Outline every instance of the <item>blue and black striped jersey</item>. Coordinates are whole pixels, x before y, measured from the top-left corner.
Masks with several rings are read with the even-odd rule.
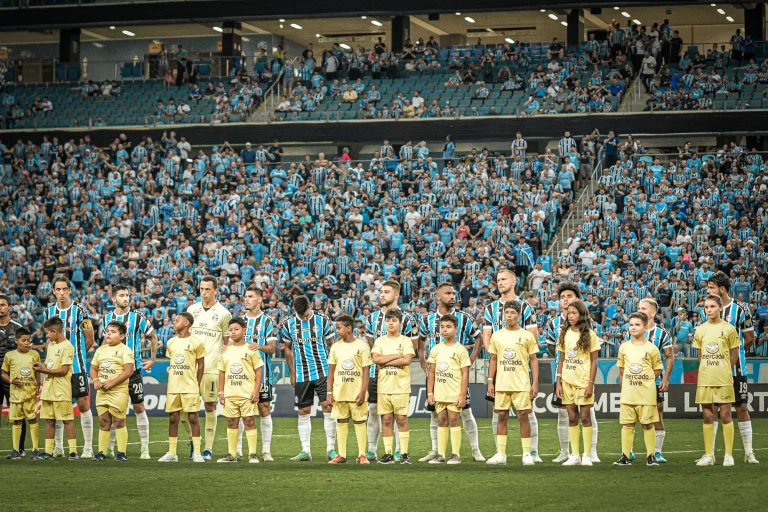
[[[329,344],[333,343],[336,333],[335,326],[329,318],[317,312],[313,312],[308,320],[303,320],[294,314],[282,322],[279,333],[279,341],[284,344],[290,344],[293,352],[293,360],[297,383],[307,382],[327,377],[328,367],[327,357]]]
[[[255,342],[260,345],[267,345],[267,341],[277,340],[278,334],[277,328],[273,319],[264,312],[253,318],[245,314],[241,316],[247,323],[245,338],[246,343]],[[272,354],[261,352],[261,356],[264,362],[263,378],[262,383],[267,384],[271,384],[271,371],[272,373],[271,362]]]
[[[484,310],[483,321],[483,329],[490,329],[494,332],[507,326],[503,311],[503,303],[501,299],[497,299],[486,306]],[[533,307],[526,300],[518,298],[517,300],[521,303],[522,307],[518,322],[520,327],[524,329],[528,329],[533,327],[537,327],[537,321],[535,311]]]
[[[387,335],[385,312],[380,309],[367,316],[365,320],[365,327],[366,337],[371,346],[377,338]],[[403,314],[403,319],[399,333],[412,339],[418,339],[419,334],[417,321],[413,315],[401,310]],[[370,370],[370,378],[376,379],[378,372],[378,366],[373,364]]]
[[[736,328],[741,342],[739,349],[739,363],[734,369],[734,376],[746,376],[746,358],[743,333],[748,332],[754,332],[754,326],[752,317],[747,304],[732,299],[730,303],[724,306],[722,312],[722,318]],[[701,324],[709,319],[702,308],[700,315]]]
[[[101,335],[103,336],[109,323],[113,321],[117,321],[126,325],[127,333],[125,343],[128,348],[134,353],[135,359],[135,370],[141,370],[141,337],[149,338],[154,332],[152,325],[139,311],[129,311],[122,315],[118,315],[113,311],[106,314],[101,321]]]
[[[85,335],[84,331],[92,326],[87,310],[84,306],[78,303],[72,302],[69,307],[65,309],[61,309],[55,304],[47,308],[45,315],[46,320],[55,316],[61,318],[64,324],[64,334],[73,346],[75,353],[72,370],[73,374],[82,373],[88,373],[89,369],[87,365],[87,351]]]
[[[428,357],[430,352],[433,347],[442,341],[442,337],[440,334],[440,321],[443,316],[438,312],[435,312],[423,315],[419,323],[419,338],[425,340],[426,356]],[[470,315],[460,310],[454,310],[448,314],[454,314],[458,320],[458,327],[456,337],[457,341],[466,347],[471,347],[475,345],[477,337],[481,334],[480,330],[475,324]]]

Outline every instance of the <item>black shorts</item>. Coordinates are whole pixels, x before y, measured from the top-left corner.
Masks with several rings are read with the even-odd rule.
[[[135,405],[139,404],[143,404],[144,400],[143,385],[143,381],[141,373],[141,370],[135,370],[129,379],[129,393],[131,404]]]
[[[735,405],[738,406],[749,403],[748,388],[748,380],[746,376],[734,376]]]
[[[89,387],[88,378],[86,373],[82,372],[83,373],[76,373],[72,374],[71,379],[71,385],[72,395],[73,399],[77,399],[89,396]]]
[[[273,399],[273,387],[271,383],[263,381],[260,387],[259,394],[259,398],[258,403],[271,403]]]
[[[466,398],[466,404],[463,409],[464,410],[471,408],[470,397],[470,392],[468,387]],[[434,412],[435,412],[436,409],[434,405],[430,405],[427,401],[427,405],[426,407],[427,411]]]
[[[370,378],[368,386],[368,404],[377,404],[377,379]]]
[[[553,392],[551,396],[551,405],[554,407],[561,408],[563,407],[562,400],[561,398],[557,397],[556,391],[556,381],[555,383],[555,387],[553,388]]]
[[[665,396],[665,392],[661,391],[661,387],[657,385],[656,389],[657,391],[657,395],[656,400],[657,404],[659,403],[663,403],[664,401]]]
[[[327,377],[323,377],[312,381],[297,383],[295,385],[295,405],[300,408],[313,406],[315,394],[320,402],[325,402],[327,399]]]

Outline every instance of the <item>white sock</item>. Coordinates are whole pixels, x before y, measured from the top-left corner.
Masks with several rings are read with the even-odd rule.
[[[271,443],[272,433],[273,427],[271,414],[261,418],[260,423],[260,429],[262,441],[262,453],[271,453]]]
[[[242,418],[241,417],[238,423],[238,437],[236,449],[237,453],[243,453],[242,451],[242,447],[244,428],[244,423]]]
[[[539,440],[538,425],[537,418],[533,408],[529,414],[530,431],[531,447],[531,452],[538,452],[538,438]]]
[[[471,408],[465,408],[460,414],[462,421],[463,427],[466,433],[472,450],[479,450],[478,429],[476,420],[473,415]]]
[[[598,433],[598,429],[599,429],[594,406],[590,410],[592,427],[593,429],[590,455],[597,455]]]
[[[81,428],[83,436],[84,447],[83,452],[92,451],[93,444],[92,442],[93,432],[93,419],[92,412],[90,408],[85,412],[80,413]]]
[[[745,454],[753,453],[752,444],[752,426],[751,421],[739,422],[738,425],[740,434],[743,442]]]
[[[368,451],[376,454],[381,428],[381,418],[377,412],[377,403],[369,403],[369,413],[367,423],[367,431]]]
[[[337,424],[336,420],[332,418],[332,413],[323,413],[324,417],[324,428],[326,435],[327,447],[327,451],[335,450],[336,440],[336,430]]]
[[[494,410],[492,417],[492,432],[494,439],[494,445],[496,445],[497,427],[498,426],[499,414],[495,411]]]
[[[561,407],[558,411],[558,420],[557,429],[560,447],[560,454],[569,454],[569,433],[568,429],[569,425],[569,418],[567,410]]]
[[[718,421],[714,421],[714,430],[713,441],[712,454],[715,454],[716,441],[718,428],[719,427],[719,423]]]
[[[430,433],[432,446],[431,451],[436,453],[438,448],[437,445],[438,418],[437,413],[433,411],[431,413],[430,429]]]
[[[108,445],[108,450],[110,451],[114,451],[114,447],[116,442],[116,437],[114,425],[112,425],[110,431],[110,437]]]
[[[655,451],[658,453],[662,453],[664,440],[665,438],[665,430],[656,430],[655,435],[656,433],[656,440]]]
[[[149,419],[145,410],[144,412],[140,413],[136,413],[136,422],[142,450],[149,448]]]
[[[393,421],[393,433],[395,440],[395,450],[396,452],[400,452],[400,444],[399,433],[397,423],[397,421]]]
[[[63,450],[63,442],[64,426],[62,421],[57,420],[55,423],[55,450]]]
[[[300,441],[302,446],[302,450],[308,454],[310,453],[311,443],[311,420],[309,415],[298,415],[298,429]]]

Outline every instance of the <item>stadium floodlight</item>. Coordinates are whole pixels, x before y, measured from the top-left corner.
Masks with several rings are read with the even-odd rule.
[[[367,16],[361,16],[362,19],[367,19]]]
[[[516,42],[513,39],[509,38],[505,38],[505,41],[510,44],[514,44]]]
[[[454,13],[458,16],[459,16],[462,14],[459,12]]]
[[[112,30],[116,30],[114,29],[117,27],[113,26],[108,27]]]
[[[290,26],[295,29],[300,30],[303,28],[303,27],[295,23],[292,23]]]
[[[122,32],[124,35],[132,37],[135,36],[135,33],[132,32],[127,30],[123,30]]]
[[[565,26],[566,28],[568,25],[569,24],[565,21],[561,21],[561,25]]]
[[[347,50],[351,49],[350,48],[350,46],[344,43],[340,43],[339,46],[344,49]]]
[[[279,19],[280,24],[281,23],[284,23],[285,21],[285,19]]]
[[[221,33],[223,32],[223,29],[221,27],[215,26],[213,27],[212,27],[214,31]]]
[[[371,23],[376,26],[380,27],[384,25],[383,24],[377,20],[372,20]]]
[[[725,13],[725,12],[722,8],[718,8],[717,11],[719,14],[724,15]]]
[[[734,19],[730,16],[728,16],[726,17],[727,21],[732,22],[734,22]]]
[[[545,11],[546,13],[546,9],[541,9],[540,12],[544,13]]]
[[[630,18],[630,14],[628,12],[624,11],[622,11],[621,14],[623,16],[626,18]]]
[[[548,16],[549,18],[553,20],[557,20],[558,18],[558,16],[552,13],[551,12]]]
[[[469,23],[475,23],[475,21],[472,17],[468,16],[467,16],[463,19]]]
[[[322,37],[321,34],[317,33],[315,34],[316,38],[318,38]]]
[[[638,20],[636,19],[634,19],[632,20],[634,24],[639,25],[637,26],[641,25],[641,22]]]

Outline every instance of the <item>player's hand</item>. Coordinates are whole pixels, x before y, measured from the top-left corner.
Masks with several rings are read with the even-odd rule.
[[[463,409],[466,405],[466,396],[462,396],[457,400],[456,404],[458,408]]]
[[[219,394],[219,403],[222,405],[224,405],[224,396],[223,394]]]
[[[495,397],[495,387],[493,382],[488,382],[488,396],[493,397]]]
[[[94,387],[96,390],[100,390],[103,386],[103,384],[100,380],[96,379],[98,380],[94,381]]]
[[[334,399],[332,393],[327,393],[327,397],[326,400],[328,404],[332,406],[334,403]]]
[[[538,383],[533,383],[531,389],[530,394],[531,396],[531,400],[534,400],[538,394]]]
[[[253,342],[249,343],[247,343],[248,349],[251,351],[257,351],[261,349],[263,347],[257,343]]]
[[[220,350],[220,353],[223,354],[226,352],[228,346],[227,344],[223,344]]]
[[[156,361],[150,360],[142,363],[142,369],[146,371],[149,371],[154,365]]]
[[[107,381],[102,383],[102,388],[103,390],[108,391],[111,387],[110,381]]]
[[[555,392],[556,397],[560,399],[562,399],[562,387],[560,381],[558,381],[556,385]]]
[[[356,402],[358,406],[362,406],[365,402],[366,396],[366,391],[364,390],[358,394]]]
[[[664,392],[668,391],[669,385],[669,381],[665,379],[661,381],[660,388],[661,391]]]
[[[429,395],[428,396],[428,404],[431,405],[435,405],[435,399],[433,394]]]
[[[585,398],[589,398],[593,396],[594,392],[594,385],[593,383],[589,383],[585,391]]]
[[[23,387],[23,384],[21,380],[17,378],[11,380],[11,384],[18,387]]]
[[[294,374],[291,374],[290,377],[290,383],[293,388],[295,388],[296,382],[296,378]]]
[[[40,363],[34,363],[33,365],[33,369],[36,371],[42,371],[46,368]]]
[[[254,390],[251,395],[250,400],[253,403],[257,403],[259,399],[259,392],[258,390]]]

